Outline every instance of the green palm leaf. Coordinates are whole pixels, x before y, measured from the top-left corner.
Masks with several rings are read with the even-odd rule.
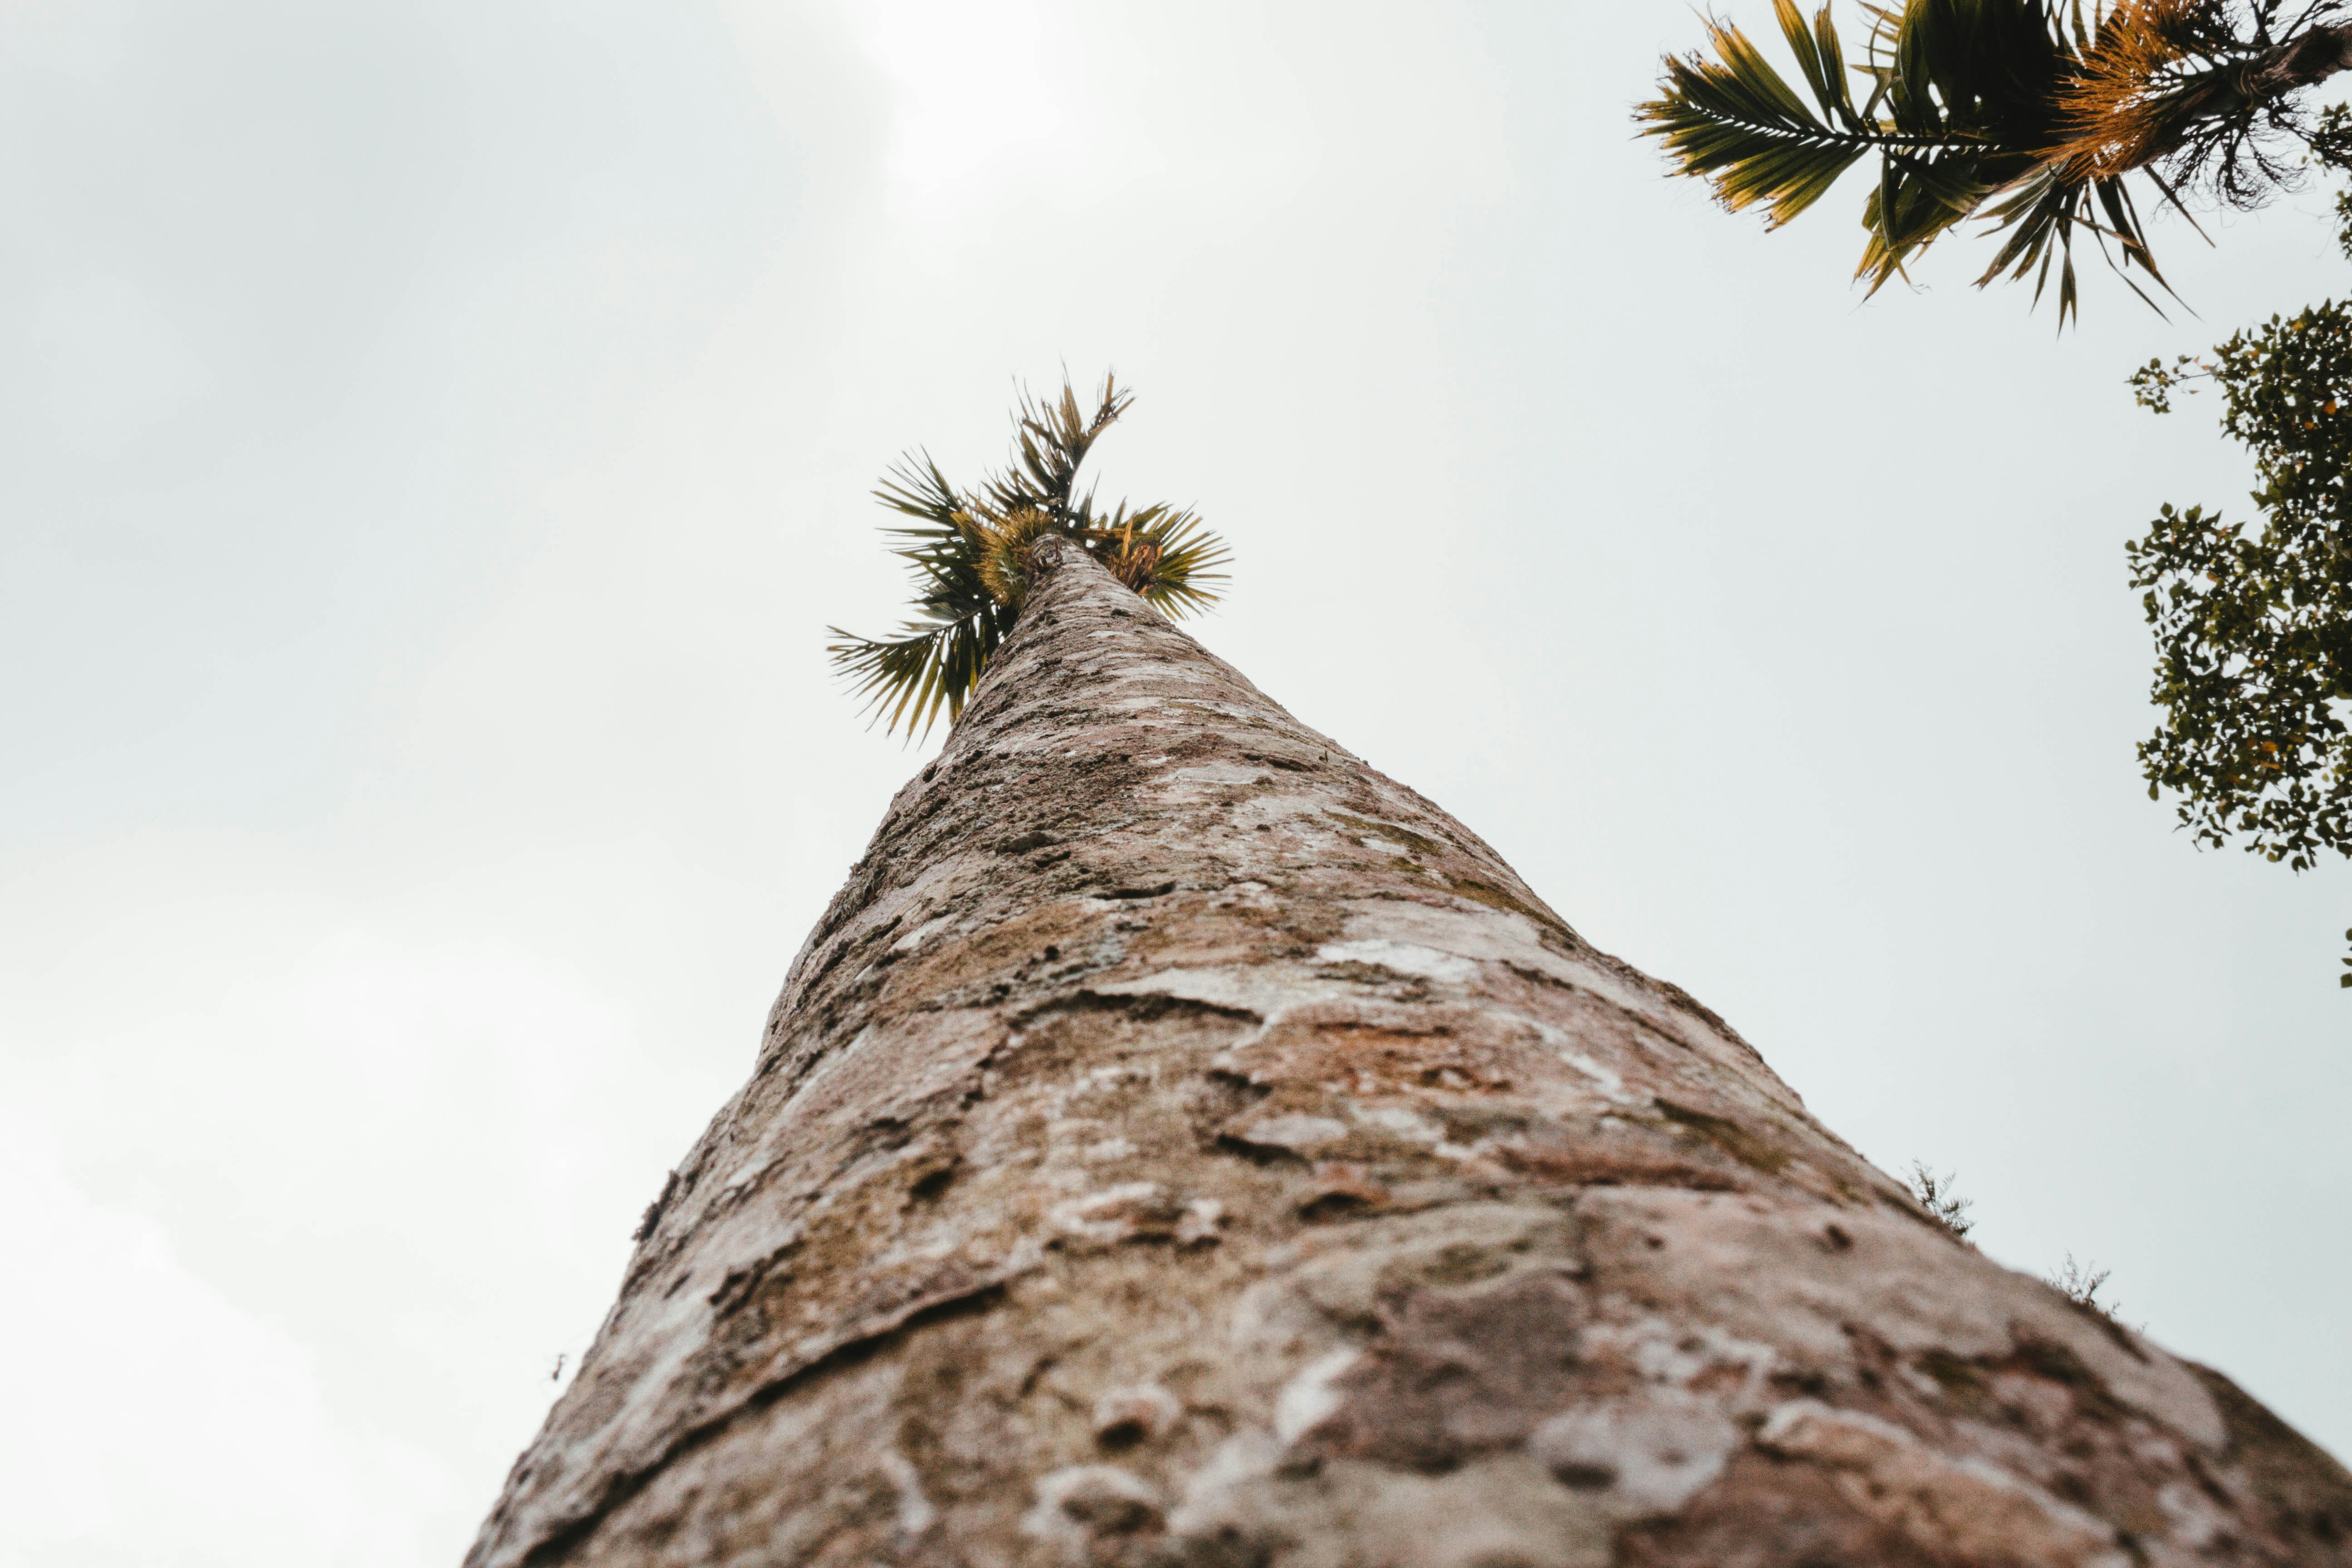
[[[835,627],[828,651],[835,669],[889,733],[905,725],[910,739],[927,732],[943,712],[952,725],[1019,614],[1030,545],[1047,532],[1076,542],[1154,608],[1177,619],[1214,604],[1230,551],[1192,511],[1157,504],[1131,510],[1124,501],[1098,519],[1092,494],[1076,490],[1079,469],[1099,437],[1128,409],[1133,396],[1107,375],[1090,415],[1066,381],[1059,397],[1041,402],[1024,391],[1015,407],[1013,462],[972,492],[959,491],[926,452],[909,453],[888,469],[874,494],[884,506],[913,521],[886,527],[914,575],[914,615],[892,639],[870,639]]]
[[[2099,169],[2058,151],[2070,136],[2070,99],[2116,35],[2111,19],[2095,35],[2076,10],[2073,37],[2042,0],[1909,0],[1899,9],[1868,5],[1872,25],[1861,58],[1846,60],[1827,5],[1807,20],[1792,0],[1775,0],[1776,19],[1811,99],[1809,104],[1735,26],[1706,20],[1707,51],[1664,60],[1660,96],[1635,110],[1643,133],[1662,140],[1676,172],[1707,180],[1727,210],[1762,205],[1773,228],[1816,204],[1853,164],[1874,153],[1878,176],[1862,206],[1865,242],[1855,277],[1874,294],[1943,236],[1969,217],[1985,217],[2002,244],[1979,284],[2059,266],[2061,325],[2073,318],[2078,301],[2071,248],[2077,233],[2090,233],[2118,271],[2137,267],[2165,286],[2119,171]],[[1851,72],[1869,85],[1858,108]]]
[[[1156,504],[1129,514],[1123,502],[1113,515],[1094,530],[1088,544],[1114,574],[1153,605],[1176,618],[1204,610],[1220,596],[1209,584],[1224,581],[1228,574],[1220,569],[1231,557],[1222,539],[1190,511]]]
[[[1711,179],[1718,200],[1730,211],[1765,205],[1769,227],[1786,223],[1827,193],[1840,174],[1875,146],[1869,128],[1853,114],[1826,7],[1817,16],[1820,42],[1805,30],[1791,0],[1777,0],[1785,35],[1803,41],[1797,53],[1822,111],[1816,115],[1738,27],[1709,21],[1706,25],[1716,58],[1667,58],[1664,95],[1636,110],[1647,134],[1661,137],[1682,172]]]

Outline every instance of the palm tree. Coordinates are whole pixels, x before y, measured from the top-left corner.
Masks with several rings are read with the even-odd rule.
[[[1019,609],[936,758],[909,781],[789,971],[750,1076],[662,1188],[596,1344],[510,1478],[467,1562],[476,1568],[920,1564],[1309,1565],[1991,1563],[2188,1563],[2221,1540],[2246,1562],[2338,1564],[2352,1531],[2352,1477],[2227,1382],[1981,1256],[1828,1131],[1727,1024],[1685,994],[1592,949],[1468,828],[1292,717],[1113,574],[1083,537],[1046,529],[1004,563],[1020,575]]]
[[[1024,552],[1048,533],[1073,541],[1095,555],[1118,580],[1162,611],[1180,616],[1213,604],[1228,551],[1190,510],[1156,504],[1130,510],[1125,502],[1098,516],[1091,491],[1077,493],[1076,474],[1099,437],[1126,411],[1132,398],[1107,374],[1092,417],[1086,417],[1066,379],[1058,400],[1041,404],[1024,393],[1016,408],[1013,464],[973,492],[959,491],[925,452],[908,453],[887,474],[876,498],[917,522],[887,531],[909,544],[898,552],[914,566],[917,615],[894,639],[876,641],[835,628],[831,657],[892,732],[903,720],[911,735],[927,731],[944,707],[952,723],[1018,615],[1026,583]]]
[[[2282,0],[2126,0],[2094,22],[2043,0],[1906,0],[1899,11],[1874,5],[1864,56],[1850,67],[1826,5],[1808,22],[1792,0],[1775,0],[1776,16],[1813,100],[1800,96],[1735,26],[1706,22],[1712,54],[1666,58],[1660,96],[1636,110],[1644,133],[1663,139],[1678,173],[1707,178],[1729,211],[1762,205],[1773,227],[1813,205],[1856,163],[1876,153],[1879,175],[1864,204],[1865,247],[1856,275],[1874,292],[1956,224],[1980,214],[2002,241],[1978,284],[2034,273],[2037,301],[2056,262],[2062,325],[2078,308],[2072,247],[2077,230],[2087,232],[2128,284],[2135,266],[2163,287],[2126,176],[2138,174],[2185,215],[2191,193],[2229,206],[2252,206],[2295,180],[2299,167],[2282,150],[2299,144],[2337,162],[2344,151],[2308,111],[2308,89],[2352,64],[2352,28],[2338,0],[2315,0],[2289,15]]]

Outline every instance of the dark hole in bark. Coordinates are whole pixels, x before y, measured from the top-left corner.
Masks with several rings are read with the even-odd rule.
[[[1366,1213],[1377,1206],[1371,1197],[1364,1193],[1349,1191],[1335,1191],[1318,1194],[1298,1205],[1297,1211],[1300,1218],[1312,1223],[1349,1217]]]
[[[1769,1380],[1774,1386],[1791,1390],[1799,1394],[1814,1397],[1826,1395],[1833,1390],[1832,1381],[1821,1371],[1811,1369],[1789,1369],[1774,1373]]]
[[[1216,1139],[1216,1147],[1223,1152],[1238,1155],[1256,1164],[1269,1166],[1287,1163],[1303,1166],[1308,1163],[1302,1155],[1286,1147],[1253,1142],[1234,1134],[1225,1132]]]
[[[1562,1461],[1550,1466],[1550,1472],[1555,1479],[1567,1486],[1581,1489],[1599,1489],[1612,1484],[1616,1479],[1616,1468],[1604,1463],[1593,1462]]]
[[[1141,1500],[1121,1496],[1079,1496],[1064,1500],[1062,1512],[1097,1531],[1113,1534],[1129,1534],[1157,1528],[1162,1519],[1159,1510]]]

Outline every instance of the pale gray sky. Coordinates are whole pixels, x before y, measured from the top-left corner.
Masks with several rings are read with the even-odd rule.
[[[1000,457],[1012,382],[1118,370],[1142,395],[1099,459],[1105,493],[1195,503],[1237,549],[1231,600],[1199,633],[1280,700],[1482,832],[1587,936],[1723,1011],[1832,1124],[1883,1165],[1957,1166],[1988,1253],[2030,1272],[2094,1258],[2134,1323],[2228,1372],[2339,1454],[2352,1452],[2352,1002],[2334,984],[2352,879],[2194,850],[2137,776],[2150,655],[2120,550],[2163,499],[2243,507],[2249,472],[2200,407],[2158,421],[2122,385],[2129,368],[2344,287],[2319,195],[2213,226],[2218,249],[2161,221],[2162,255],[2202,318],[2162,322],[2095,275],[2079,334],[1968,283],[1985,253],[1961,245],[1867,305],[1851,287],[1858,189],[1776,236],[1719,215],[1629,133],[1661,47],[1696,41],[1687,5],[519,0],[0,0],[0,1186],[20,1229],[0,1310],[0,1566],[397,1567],[453,1563],[611,1297],[639,1208],[745,1069],[784,966],[919,752],[868,733],[824,667],[824,624],[887,627],[901,595],[866,491],[900,448],[925,442],[961,477]]]

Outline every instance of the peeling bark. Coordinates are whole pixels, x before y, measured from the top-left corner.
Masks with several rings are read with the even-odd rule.
[[[1591,949],[1481,841],[1442,811],[1299,723],[1080,555],[1050,543],[1023,618],[939,759],[908,784],[790,971],[753,1072],[665,1188],[595,1346],[511,1478],[467,1561],[472,1568],[790,1564],[1191,1564],[1238,1568],[2137,1564],[2352,1563],[2352,1477],[2233,1387],[1968,1248],[1827,1130],[1731,1028],[1685,994]]]

